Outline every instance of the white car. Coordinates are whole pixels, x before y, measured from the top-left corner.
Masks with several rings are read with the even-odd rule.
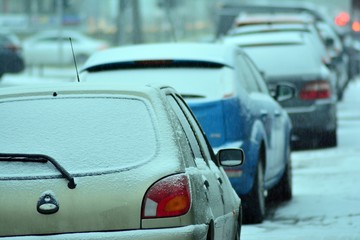
[[[91,54],[97,51],[105,49],[109,47],[109,44],[105,41],[92,38],[79,32],[66,30],[63,31],[55,30],[41,32],[30,37],[23,42],[23,52],[26,64],[29,65],[70,65],[74,64],[74,60],[73,56],[75,56],[77,61],[77,64],[82,65]],[[73,54],[71,46],[71,41],[73,46],[74,55]]]
[[[241,221],[241,201],[233,189],[222,166],[236,166],[242,163],[245,155],[241,149],[222,149],[215,156],[200,127],[182,98],[172,88],[138,85],[67,83],[42,86],[0,88],[0,112],[2,117],[0,123],[0,239],[48,239],[59,240],[82,239],[154,239],[159,240],[240,239]]]

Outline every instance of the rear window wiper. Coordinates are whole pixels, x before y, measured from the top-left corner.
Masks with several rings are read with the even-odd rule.
[[[65,178],[69,181],[67,186],[71,189],[73,189],[77,186],[74,179],[69,172],[64,169],[55,159],[49,156],[41,154],[22,154],[4,153],[0,153],[0,161],[4,161],[29,162],[44,163],[51,162],[55,167],[62,175]]]

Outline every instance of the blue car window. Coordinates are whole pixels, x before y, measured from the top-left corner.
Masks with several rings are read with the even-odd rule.
[[[244,81],[246,84],[244,87],[250,92],[258,92],[260,91],[259,87],[256,82],[248,64],[245,60],[243,55],[238,55],[237,60],[239,65],[238,66],[240,70],[243,75],[244,79]]]
[[[254,77],[254,80],[257,84],[261,92],[266,93],[264,94],[269,94],[268,89],[265,82],[264,78],[261,75],[259,71],[253,62],[248,56],[244,55],[244,58],[247,62]]]

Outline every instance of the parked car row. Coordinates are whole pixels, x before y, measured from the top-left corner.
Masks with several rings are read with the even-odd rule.
[[[280,83],[292,85],[297,89],[296,97],[281,103],[289,114],[293,124],[292,147],[310,148],[319,147],[332,147],[337,145],[337,127],[336,106],[337,102],[342,96],[349,81],[347,68],[348,58],[344,55],[341,42],[336,38],[330,26],[323,22],[317,21],[312,15],[301,13],[278,13],[273,11],[269,13],[263,13],[239,14],[229,32],[222,37],[220,41],[239,45],[248,53],[263,73],[269,89],[273,92],[274,84]]]
[[[77,81],[59,84],[7,87],[0,88],[0,112],[3,117],[0,123],[0,191],[4,193],[0,199],[4,220],[0,225],[0,237],[16,237],[50,235],[54,239],[108,239],[112,238],[131,239],[137,238],[168,239],[170,235],[174,239],[240,239],[242,223],[260,223],[266,218],[266,200],[286,201],[292,199],[292,180],[291,151],[296,142],[308,143],[312,146],[337,146],[336,102],[343,92],[344,65],[334,65],[347,58],[340,58],[339,42],[327,27],[322,25],[310,15],[282,16],[261,14],[254,17],[237,18],[225,36],[215,43],[176,43],[146,44],[108,48],[101,44],[94,48],[84,44],[78,45],[75,34],[61,39],[59,45],[59,32],[54,32],[52,36],[44,33],[25,42],[25,59],[39,65],[73,62],[73,56],[82,66]],[[34,53],[38,46],[46,52],[40,55]],[[73,49],[66,42],[71,39],[74,44]]]
[[[84,232],[138,229],[139,234],[148,234],[145,229],[162,229],[165,233],[169,227],[176,228],[180,239],[190,231],[195,239],[212,236],[216,239],[239,239],[242,220],[248,223],[259,223],[264,219],[266,211],[266,196],[279,200],[289,200],[292,196],[290,141],[292,126],[289,116],[278,102],[289,100],[294,96],[294,87],[284,84],[277,84],[275,92],[271,95],[261,74],[254,63],[242,49],[232,44],[170,43],[166,44],[150,44],[113,48],[93,54],[84,65],[80,72],[80,83],[70,83],[63,85],[1,88],[1,110],[7,118],[1,121],[1,134],[5,140],[1,147],[0,164],[5,165],[6,172],[0,172],[0,181],[7,181],[3,187],[14,185],[32,186],[31,194],[22,188],[18,191],[28,196],[21,206],[22,213],[10,218],[9,226],[17,221],[17,228],[1,228],[0,236],[17,236],[39,234],[57,234],[62,240],[65,233],[77,233],[81,238]],[[72,225],[63,224],[59,227],[54,228],[47,224],[49,217],[58,222],[76,221],[90,214],[98,217],[99,221]],[[84,204],[81,199],[99,195],[103,195],[101,208],[90,208],[94,203]],[[4,215],[9,216],[19,205],[14,206],[11,193],[2,204],[10,210]],[[92,182],[107,183],[111,177],[113,183],[99,192],[99,187]],[[27,121],[13,121],[13,114],[20,113],[27,117]],[[104,213],[116,208],[116,214],[106,217]],[[126,222],[116,220],[119,216],[128,216]],[[118,202],[129,202],[122,207],[117,207]],[[47,163],[39,169],[38,162]],[[37,201],[37,209],[31,208]],[[139,88],[128,83],[144,86]],[[157,88],[148,86],[171,86]],[[49,135],[55,135],[50,142]],[[121,188],[118,195],[112,195]],[[65,136],[72,132],[70,139]],[[50,163],[56,167],[49,169]],[[32,225],[27,222],[31,217]]]
[[[271,96],[262,76],[255,65],[245,52],[233,44],[168,43],[170,44],[149,44],[115,48],[95,53],[85,64],[81,71],[80,77],[81,81],[106,83],[111,82],[135,82],[166,84],[176,88],[190,107],[203,128],[212,147],[216,150],[223,147],[229,147],[242,148],[246,155],[246,160],[242,166],[230,169],[225,169],[235,190],[242,199],[245,223],[257,223],[263,221],[265,214],[265,202],[266,192],[277,191],[279,199],[289,200],[292,196],[290,151],[291,123],[287,113],[278,102],[284,101],[293,97],[293,87],[283,84],[277,84],[275,94]]]

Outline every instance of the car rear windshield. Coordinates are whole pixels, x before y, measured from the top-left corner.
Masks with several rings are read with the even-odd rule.
[[[234,94],[235,89],[233,69],[228,67],[216,68],[187,68],[158,68],[132,69],[93,72],[89,73],[85,72],[80,76],[83,81],[92,82],[108,82],[137,83],[167,85],[174,88],[185,98],[194,98],[200,100],[219,99]]]
[[[244,47],[245,51],[251,56],[260,69],[268,75],[301,75],[306,73],[309,74],[318,74],[320,70],[321,65],[320,58],[316,53],[311,47],[304,44],[290,45],[269,45],[250,47]],[[269,60],[275,57],[276,61]]]
[[[0,102],[1,119],[0,124],[0,153],[41,154],[48,155],[60,163],[69,173],[76,174],[103,173],[107,171],[119,171],[125,168],[133,167],[151,159],[156,154],[157,148],[156,128],[154,122],[154,116],[146,101],[137,98],[117,97],[70,97],[58,98],[42,98]],[[34,175],[38,176],[57,173],[51,164],[25,163],[7,161],[0,163],[0,176],[15,176],[21,173],[29,176]]]

